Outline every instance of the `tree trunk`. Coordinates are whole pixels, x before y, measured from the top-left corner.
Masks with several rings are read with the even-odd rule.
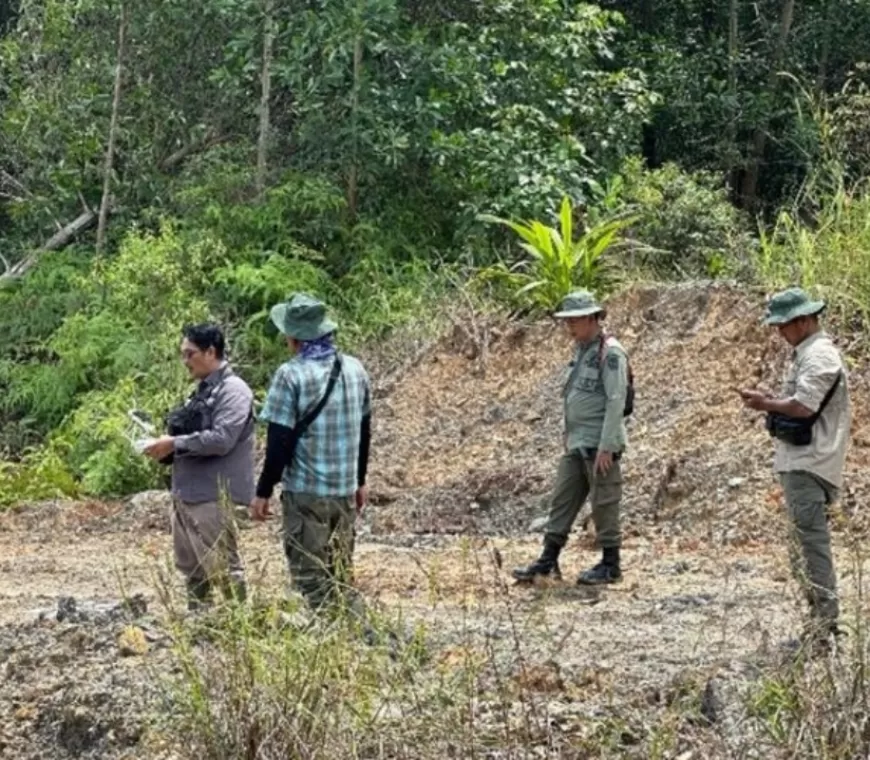
[[[763,158],[767,136],[766,132],[768,124],[765,122],[757,127],[753,136],[750,152],[750,160],[742,182],[741,195],[744,206],[753,211],[757,204],[757,190],[760,168]],[[778,34],[768,78],[767,89],[771,93],[775,88],[778,73],[784,62],[787,40],[792,24],[794,12],[795,0],[783,0]]]
[[[822,47],[821,47],[819,63],[815,85],[815,93],[818,98],[824,93],[827,80],[827,72],[829,61],[832,29],[834,16],[834,3],[830,0],[826,0],[823,11]]]
[[[270,133],[270,106],[271,68],[274,34],[274,9],[273,0],[266,0],[264,11],[264,22],[263,51],[261,77],[261,95],[259,111],[259,130],[257,154],[256,187],[259,196],[265,191],[268,162],[268,148]]]
[[[98,220],[96,250],[98,255],[102,252],[104,241],[110,201],[111,178],[113,167],[115,144],[123,78],[123,61],[125,49],[125,41],[128,11],[127,3],[123,2],[121,6],[121,13],[118,34],[118,46],[113,99],[104,171],[103,188]]]
[[[655,31],[655,15],[654,0],[642,0],[641,9],[641,19],[642,27],[644,31],[651,34]]]
[[[739,111],[737,104],[737,69],[739,21],[739,0],[729,0],[728,51],[728,91],[731,102],[726,141],[729,158],[729,165],[728,169],[732,191],[736,191],[737,185],[740,159],[737,144],[737,123]]]
[[[362,33],[358,32],[354,43],[353,60],[353,87],[351,104],[352,156],[348,176],[347,197],[349,218],[351,225],[356,221],[358,210],[358,120],[359,100],[362,72],[363,44]]]

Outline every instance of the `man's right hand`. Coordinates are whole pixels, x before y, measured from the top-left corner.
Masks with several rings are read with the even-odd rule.
[[[250,517],[254,521],[261,522],[266,520],[266,518],[272,515],[272,513],[269,508],[269,499],[259,497],[255,497],[251,502],[249,506]]]
[[[357,513],[361,513],[366,505],[368,500],[367,487],[363,485],[358,487],[357,491],[355,493],[355,502]]]

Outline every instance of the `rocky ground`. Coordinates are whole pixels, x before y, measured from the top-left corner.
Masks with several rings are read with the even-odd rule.
[[[630,350],[638,393],[626,462],[626,579],[619,587],[584,593],[570,582],[594,558],[590,535],[580,529],[564,555],[565,582],[527,588],[512,585],[509,569],[535,556],[541,538],[529,530],[543,513],[559,447],[558,383],[570,348],[550,324],[504,325],[477,316],[425,353],[378,397],[371,488],[374,502],[360,528],[356,580],[368,598],[426,628],[434,662],[449,663],[469,648],[488,653],[492,674],[507,678],[545,714],[546,742],[495,757],[788,757],[788,741],[748,709],[776,661],[775,644],[800,626],[801,605],[788,574],[782,543],[781,498],[770,472],[770,443],[756,416],[742,411],[729,385],[775,382],[787,354],[758,324],[760,299],[721,285],[635,289],[611,303],[610,327]],[[0,752],[3,758],[189,758],[172,731],[170,681],[178,666],[167,624],[179,597],[171,565],[165,498],[146,493],[126,502],[30,505],[0,517]],[[860,509],[867,489],[866,367],[855,361],[852,377],[855,418],[845,501],[834,517],[846,621],[864,620],[866,603],[860,591],[866,523]],[[253,585],[278,592],[285,580],[277,524],[243,529],[243,550]],[[828,667],[852,672],[858,637],[852,637]],[[430,757],[429,747],[407,757]]]

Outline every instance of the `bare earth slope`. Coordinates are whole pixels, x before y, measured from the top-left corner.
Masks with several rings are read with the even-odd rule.
[[[550,323],[496,326],[486,347],[448,336],[377,402],[371,487],[374,503],[361,526],[357,579],[365,594],[428,626],[438,661],[448,661],[461,646],[484,642],[507,673],[520,673],[547,710],[550,749],[529,750],[528,757],[650,757],[649,736],[667,723],[676,694],[719,692],[720,713],[710,727],[687,721],[678,724],[680,757],[772,757],[741,724],[732,696],[749,682],[758,653],[799,625],[800,602],[789,579],[781,539],[781,499],[770,471],[770,442],[757,417],[741,410],[729,385],[762,382],[775,386],[787,354],[758,323],[760,300],[723,285],[634,289],[611,302],[609,327],[630,351],[638,392],[626,462],[626,580],[620,587],[583,595],[569,581],[594,558],[582,530],[565,553],[566,582],[545,588],[515,588],[508,579],[509,568],[534,556],[540,540],[527,529],[546,509],[546,497],[560,448],[558,388],[571,349]],[[7,758],[187,758],[168,738],[158,717],[171,658],[157,610],[156,589],[170,552],[164,501],[154,494],[123,503],[34,505],[0,517],[0,756]],[[854,508],[865,501],[868,447],[866,366],[857,363],[852,374],[855,417],[844,508],[835,515],[837,550],[847,619],[866,612],[854,582],[861,564],[851,547],[865,537],[864,516]],[[279,588],[285,576],[276,523],[242,531],[245,560],[255,581]],[[615,742],[573,754],[564,749],[619,718]],[[131,615],[146,635],[147,653],[141,654],[118,638]],[[121,595],[138,599],[135,611],[116,608]],[[439,756],[434,748],[420,747],[415,757]]]
[[[759,325],[761,301],[722,284],[636,288],[611,302],[608,328],[628,349],[636,380],[636,411],[629,424],[630,448],[625,461],[626,509],[630,532],[685,538],[716,537],[733,544],[767,538],[769,513],[779,508],[770,468],[772,447],[758,415],[743,410],[731,386],[763,384],[776,389],[788,353],[772,331]],[[525,530],[534,516],[545,514],[547,493],[561,447],[559,386],[571,348],[554,323],[506,326],[488,348],[486,364],[451,345],[449,339],[408,374],[376,411],[375,499],[389,504],[375,512],[373,532],[479,532],[511,535]],[[868,453],[867,383],[863,365],[855,368],[851,379],[855,413],[846,502],[850,506],[865,488]]]

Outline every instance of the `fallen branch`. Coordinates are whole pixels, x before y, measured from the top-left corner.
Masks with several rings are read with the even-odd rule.
[[[22,277],[27,272],[35,265],[43,253],[61,248],[66,245],[81,232],[93,226],[97,219],[97,214],[92,210],[88,209],[81,214],[73,221],[62,228],[56,233],[39,249],[32,252],[22,260],[11,266],[7,265],[5,270],[0,276],[0,284]]]
[[[189,156],[203,151],[215,146],[229,139],[226,135],[213,135],[183,146],[158,163],[158,169],[164,173],[169,173],[182,163]]]

